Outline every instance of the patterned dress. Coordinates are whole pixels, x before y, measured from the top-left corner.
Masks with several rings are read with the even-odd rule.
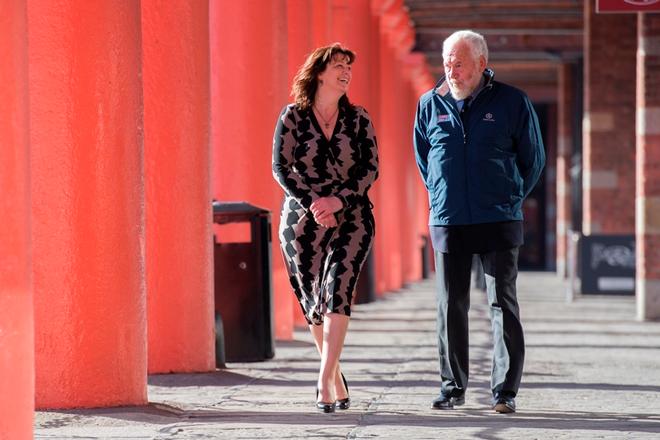
[[[279,231],[280,244],[291,284],[307,321],[317,326],[322,323],[324,314],[332,312],[349,316],[355,287],[359,273],[371,247],[375,231],[375,225],[367,192],[377,176],[378,159],[375,133],[368,114],[362,107],[340,107],[332,138],[327,140],[311,109],[303,111],[292,104],[285,107],[279,118],[273,141],[273,174],[285,192]],[[336,195],[342,202],[344,208],[336,213],[337,227],[326,228],[316,223],[309,207],[317,198]]]

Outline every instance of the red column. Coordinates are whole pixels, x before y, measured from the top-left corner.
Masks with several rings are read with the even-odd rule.
[[[410,127],[405,127],[406,103],[402,59],[412,46],[413,41],[409,26],[409,18],[402,8],[402,2],[398,1],[393,3],[382,4],[380,68],[381,129],[379,136],[381,148],[381,181],[380,185],[381,203],[378,213],[380,218],[381,232],[385,242],[381,250],[384,254],[384,272],[381,277],[385,278],[385,290],[395,290],[401,288],[404,282],[406,260],[410,254],[409,234],[410,230],[409,218],[407,218],[406,184],[408,172],[405,165],[412,153]]]
[[[636,234],[636,288],[639,320],[660,319],[660,123],[660,14],[639,14],[638,30],[637,75],[637,160],[636,213],[637,217]]]
[[[312,32],[312,10],[313,4],[307,0],[287,0],[287,57],[288,61],[287,80],[287,92],[290,92],[294,77],[297,72],[313,49]]]
[[[430,241],[430,237],[428,224],[429,218],[429,209],[428,194],[420,175],[413,156],[412,158],[413,168],[413,173],[416,180],[415,191],[417,195],[416,214],[415,221],[416,223],[415,228],[420,241],[419,246],[427,245],[426,250],[426,258],[429,258],[427,269],[434,271],[434,266],[432,256],[432,245]],[[412,63],[413,69],[411,73],[413,90],[411,108],[416,112],[416,106],[420,97],[434,87],[436,81],[431,72],[427,61],[424,55],[420,53],[416,53],[408,56],[409,63]],[[409,131],[412,138],[412,129],[414,122],[414,113],[411,117]],[[421,249],[419,253],[421,258]]]
[[[372,101],[370,82],[377,73],[377,66],[373,62],[373,49],[375,45],[371,39],[372,21],[369,0],[333,0],[332,13],[334,26],[331,30],[331,39],[342,43],[356,53],[356,60],[353,66],[353,75],[349,92],[349,99],[355,104],[360,105],[367,109],[371,117]]]
[[[398,164],[399,154],[396,139],[396,125],[398,121],[398,103],[396,99],[396,64],[394,51],[387,42],[387,33],[381,33],[380,80],[380,113],[381,127],[379,132],[380,182],[380,198],[378,206],[376,221],[380,228],[379,235],[384,238],[379,241],[383,258],[384,270],[379,277],[384,283],[382,291],[391,291],[401,287],[403,278],[402,269],[402,253],[400,237],[401,225],[400,205],[401,201],[399,196],[401,176],[401,170]]]
[[[312,46],[312,10],[314,3],[304,0],[287,0],[287,35],[288,39],[287,44],[288,72],[287,77],[286,90],[290,93],[295,75],[304,62],[307,57],[315,47]],[[302,327],[308,325],[296,300],[291,301],[293,323],[295,326]],[[280,253],[275,253],[274,258],[280,258]],[[293,97],[289,96],[289,101],[293,102]]]
[[[380,150],[382,138],[382,128],[379,118],[379,44],[379,16],[373,14],[371,1],[367,0],[334,0],[332,7],[332,18],[331,40],[342,42],[356,53],[356,60],[353,66],[353,77],[349,95],[351,102],[364,107],[369,114],[376,131]],[[373,265],[371,269],[375,280],[375,290],[378,295],[386,291],[382,277],[388,271],[384,267],[384,260],[385,254],[382,250],[387,238],[380,225],[382,175],[368,192],[374,206],[374,210],[376,221],[376,234],[371,252],[373,259]]]
[[[292,337],[293,322],[292,311],[293,295],[283,263],[277,237],[279,214],[283,193],[272,177],[271,165],[273,133],[278,115],[289,99],[290,86],[287,82],[287,17],[286,0],[275,0],[267,2],[238,2],[231,0],[218,0],[210,3],[211,103],[212,195],[219,200],[244,200],[272,211],[274,305],[275,333],[278,338],[287,339]]]
[[[637,41],[635,16],[630,14],[595,14],[593,1],[584,1],[585,38],[584,51],[585,55],[584,76],[585,93],[584,100],[583,142],[583,233],[631,234],[635,229],[634,201],[630,195],[634,193],[635,183],[634,167],[635,159],[635,55]]]
[[[150,373],[163,372],[208,371],[215,369],[214,341],[213,263],[210,182],[209,119],[210,84],[209,79],[209,3],[183,0],[142,0],[144,109],[145,188],[146,198],[146,256],[148,323],[148,368]]]
[[[410,69],[406,62],[408,50],[399,52],[399,81],[400,119],[398,125],[398,141],[400,153],[400,163],[403,169],[402,204],[401,209],[403,220],[401,234],[403,258],[403,284],[416,281],[421,277],[421,265],[419,248],[420,242],[416,227],[417,200],[418,196],[415,190],[418,178],[416,172],[413,152],[411,131],[416,107],[411,98],[411,90]]]
[[[371,75],[369,83],[371,102],[368,110],[376,131],[379,150],[379,158],[382,164],[382,151],[383,134],[385,129],[381,115],[381,107],[382,103],[381,94],[381,61],[383,46],[381,42],[381,33],[382,11],[377,1],[371,1],[371,25],[369,33],[371,66]],[[382,207],[385,198],[383,194],[383,178],[381,165],[379,177],[373,187],[370,197],[374,206],[374,213],[376,224],[376,235],[371,251],[374,256],[374,269],[375,289],[378,296],[384,295],[387,290],[386,275],[389,271],[387,259],[387,238],[383,226],[380,222],[383,217],[384,211]]]
[[[557,274],[561,277],[567,276],[568,270],[567,264],[568,230],[572,224],[571,219],[571,197],[570,193],[571,183],[570,171],[574,138],[573,124],[575,119],[574,109],[575,101],[574,95],[575,89],[574,66],[566,63],[559,66],[558,103],[558,134],[556,170],[556,256]]]
[[[0,186],[3,192],[0,203],[0,315],[0,438],[23,440],[33,438],[34,388],[34,351],[33,314],[30,266],[30,227],[28,132],[27,24],[25,1],[0,0],[0,28],[4,30],[0,42],[0,111],[0,137],[2,144],[0,151]]]
[[[433,82],[429,83],[425,81],[427,67],[425,57],[419,53],[405,55],[403,60],[405,69],[406,82],[406,111],[402,112],[405,117],[402,126],[402,148],[406,157],[406,197],[408,201],[408,207],[406,213],[409,218],[409,262],[406,272],[405,279],[412,282],[420,280],[422,274],[422,249],[425,239],[428,235],[428,198],[426,190],[421,180],[415,160],[413,151],[412,138],[416,107],[420,95],[424,93],[433,87]]]
[[[332,0],[315,0],[311,2],[312,24],[311,30],[312,44],[313,48],[315,48],[328,45],[334,42],[332,39],[331,32],[333,24],[331,9]]]
[[[371,1],[370,16],[371,23],[369,27],[368,37],[369,41],[369,56],[370,60],[369,79],[369,85],[370,107],[368,111],[378,133],[378,129],[381,125],[380,115],[381,113],[380,109],[381,105],[380,86],[381,46],[380,40],[381,30],[381,15],[376,6],[376,2]],[[377,180],[375,190],[379,187]]]
[[[30,2],[28,6],[30,108],[31,180],[34,280],[36,372],[36,407],[55,408],[145,404],[147,400],[146,305],[144,277],[144,200],[141,126],[142,122],[140,6],[138,2],[111,0],[93,3],[64,0],[56,2]]]

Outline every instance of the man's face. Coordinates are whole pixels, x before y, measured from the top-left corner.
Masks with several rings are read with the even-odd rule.
[[[471,50],[469,44],[463,41],[459,41],[449,48],[444,58],[444,68],[451,93],[455,100],[460,100],[464,99],[472,93],[479,84],[486,63],[484,57],[480,55],[476,60]]]

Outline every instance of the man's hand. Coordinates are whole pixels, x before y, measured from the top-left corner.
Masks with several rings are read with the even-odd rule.
[[[333,214],[343,208],[341,200],[333,196],[328,197],[322,197],[316,200],[311,204],[310,209],[317,223],[325,227],[334,227],[338,225]]]

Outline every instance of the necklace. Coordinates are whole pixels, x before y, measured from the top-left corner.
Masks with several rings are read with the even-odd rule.
[[[328,129],[330,128],[330,122],[331,122],[338,111],[338,106],[327,120],[316,106],[312,107],[315,109],[317,114],[320,116],[324,123],[325,128]]]

